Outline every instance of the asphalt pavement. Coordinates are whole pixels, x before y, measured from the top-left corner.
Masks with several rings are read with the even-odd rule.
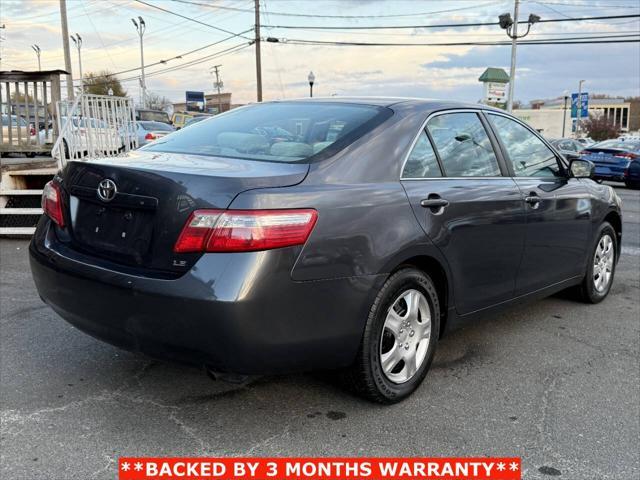
[[[39,300],[29,272],[26,240],[0,240],[0,479],[115,479],[118,456],[522,456],[524,479],[640,479],[640,301],[640,192],[617,188],[624,201],[623,251],[610,297],[593,307],[559,295],[471,324],[441,340],[432,369],[422,387],[407,401],[388,407],[368,403],[344,391],[326,373],[259,378],[243,386],[213,382],[200,370],[156,361],[106,345],[72,328]]]

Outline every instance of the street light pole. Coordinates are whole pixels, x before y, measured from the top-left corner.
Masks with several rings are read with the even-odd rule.
[[[519,0],[515,0],[514,13],[514,18],[512,19],[510,14],[506,13],[499,16],[499,24],[501,28],[505,30],[507,34],[512,40],[511,60],[509,84],[509,94],[507,104],[507,110],[512,113],[513,105],[515,86],[516,66],[516,58],[517,40],[526,37],[530,31],[532,25],[540,21],[540,17],[534,14],[530,14],[527,21],[527,29],[525,33],[521,35],[518,35],[518,26]]]
[[[564,90],[564,98],[563,117],[562,134],[562,138],[565,138],[566,117],[566,116],[568,96],[568,91]]]
[[[140,16],[138,16],[138,21],[132,18],[132,21],[135,26],[140,38],[140,45],[141,67],[141,79],[142,97],[141,102],[143,108],[146,108],[146,86],[144,64],[143,37],[146,30],[146,25],[144,19]]]
[[[73,41],[77,48],[78,54],[79,64],[80,86],[80,90],[81,94],[84,93],[84,89],[83,82],[84,84],[82,68],[81,55],[82,38],[76,33],[74,38],[73,34],[70,38]]]
[[[581,115],[582,105],[581,99],[582,95],[582,86],[585,81],[586,80],[580,80],[579,83],[577,102],[576,123],[576,138],[579,138],[580,132]]]
[[[308,80],[310,87],[310,97],[313,97],[313,87],[315,80],[315,76],[311,70],[308,76]]]
[[[36,44],[35,44],[31,46],[33,47],[32,48],[35,52],[37,56],[38,64],[38,70],[41,71],[41,51],[40,47]]]

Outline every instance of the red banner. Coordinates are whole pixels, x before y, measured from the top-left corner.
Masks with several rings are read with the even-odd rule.
[[[430,480],[521,480],[521,458],[258,458],[169,458],[125,457],[119,459],[119,480],[270,480],[399,480],[403,479]]]

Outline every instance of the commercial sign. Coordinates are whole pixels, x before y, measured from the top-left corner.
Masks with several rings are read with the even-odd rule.
[[[205,103],[205,99],[204,92],[190,91],[186,91],[186,111],[198,111],[200,112],[204,110]]]
[[[580,109],[581,110],[580,117],[582,118],[588,118],[588,100],[589,96],[587,92],[582,92],[581,94]],[[577,118],[578,108],[578,93],[572,93],[571,108],[571,118]]]
[[[507,93],[506,95],[507,83],[489,82],[484,82],[485,90],[485,102],[501,103],[506,102]]]

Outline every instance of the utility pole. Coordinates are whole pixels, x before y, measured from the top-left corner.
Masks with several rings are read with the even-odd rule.
[[[80,86],[80,90],[81,94],[84,93],[83,82],[83,74],[82,69],[81,54],[82,38],[76,33],[75,37],[73,36],[70,37],[76,46],[77,47],[79,63]]]
[[[72,75],[72,71],[70,51],[67,17],[66,0],[59,0],[60,4],[61,27],[63,40],[63,44],[65,63],[65,69],[68,73],[67,78],[67,94],[68,100],[73,100],[74,96]]]
[[[540,17],[534,14],[530,14],[527,23],[527,29],[525,33],[519,36],[517,32],[518,26],[519,0],[515,0],[514,13],[514,18],[512,19],[510,14],[506,13],[499,16],[499,24],[502,29],[506,30],[507,35],[512,39],[511,59],[509,85],[509,94],[507,102],[507,110],[512,113],[515,87],[516,65],[516,58],[517,40],[528,35],[529,32],[532,25],[540,21]]]
[[[222,113],[221,88],[222,90],[223,86],[223,82],[220,80],[219,73],[219,68],[223,65],[216,65],[212,67],[216,76],[216,80],[214,84],[214,88],[217,89],[218,109],[218,114]]]
[[[509,97],[507,100],[507,112],[511,113],[513,110],[513,98],[516,82],[516,49],[518,46],[518,12],[520,8],[520,0],[515,0],[515,5],[513,9],[513,31],[511,35],[511,67],[509,70]]]
[[[256,70],[257,92],[257,101],[262,103],[262,84],[261,63],[260,40],[260,17],[259,4],[260,0],[254,0],[255,8],[255,41],[256,63]]]
[[[40,47],[36,44],[35,44],[31,46],[33,47],[32,48],[35,52],[37,56],[38,64],[38,70],[41,71],[41,51]]]
[[[515,87],[516,64],[517,34],[518,23],[519,5],[519,0],[515,0],[513,26],[512,37],[511,58],[510,71],[509,94],[508,98],[507,111],[511,113],[513,108],[514,91]]]
[[[144,64],[143,39],[144,32],[146,31],[146,25],[144,19],[140,16],[138,16],[138,22],[132,18],[132,21],[135,26],[140,38],[140,45],[141,67],[141,81],[142,97],[141,101],[142,105],[142,108],[146,108],[146,86]]]
[[[582,95],[582,86],[585,81],[586,80],[580,80],[579,83],[577,102],[576,123],[576,138],[579,138],[580,134],[580,130],[582,103],[581,99]]]
[[[563,115],[562,134],[562,138],[565,138],[566,115],[567,109],[567,102],[569,97],[568,95],[569,93],[566,89],[564,92],[564,100]]]

